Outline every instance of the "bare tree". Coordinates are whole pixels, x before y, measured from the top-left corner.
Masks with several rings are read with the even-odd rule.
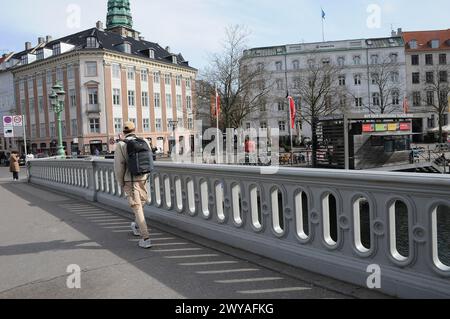
[[[387,114],[399,111],[401,111],[401,107],[404,96],[399,87],[400,85],[400,71],[399,64],[394,56],[384,57],[383,61],[374,61],[369,65],[368,74],[364,76],[367,81],[376,87],[376,91],[372,91],[372,96],[368,96],[368,104],[363,103],[363,107],[373,114]],[[350,91],[349,94],[356,98]]]
[[[245,59],[244,51],[248,48],[246,44],[248,39],[249,33],[245,27],[238,25],[226,27],[225,39],[223,45],[223,51],[212,56],[210,66],[204,71],[204,80],[210,83],[213,87],[217,85],[218,90],[221,100],[221,122],[225,128],[237,128],[242,126],[242,122],[253,112],[259,109],[263,103],[264,98],[270,90],[267,79],[264,78],[264,66],[257,64],[251,62],[251,59]]]
[[[448,76],[450,69],[449,65],[444,65],[438,64],[431,70],[427,70],[422,80],[424,89],[426,93],[425,96],[422,96],[423,102],[427,105],[432,108],[433,112],[438,115],[439,135],[439,143],[443,143],[443,136],[444,116],[448,110],[448,98],[450,91],[450,86]]]
[[[307,70],[302,70],[295,79],[294,93],[301,97],[302,105],[301,110],[301,114],[304,121],[311,125],[312,133],[312,160],[313,167],[317,167],[317,155],[318,143],[317,128],[320,117],[345,112],[347,105],[347,92],[346,88],[339,85],[340,68],[330,64],[317,64],[310,58]]]

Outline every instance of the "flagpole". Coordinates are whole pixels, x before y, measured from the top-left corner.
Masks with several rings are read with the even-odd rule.
[[[325,41],[325,37],[324,26],[325,14],[323,10],[323,8],[321,8],[322,12],[322,38],[324,43]]]
[[[219,121],[218,102],[218,97],[217,84],[215,84],[215,104],[216,120],[217,136],[216,134],[217,146],[217,164],[220,164],[220,150],[219,131]]]
[[[24,141],[25,152],[25,156],[28,155],[27,147],[27,143],[26,128],[26,122],[25,115],[22,116],[23,123],[23,127]]]

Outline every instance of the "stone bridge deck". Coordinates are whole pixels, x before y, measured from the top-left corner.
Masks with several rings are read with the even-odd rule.
[[[137,248],[137,240],[129,231],[130,215],[117,210],[26,183],[23,175],[21,182],[11,183],[7,168],[0,168],[0,299],[7,298],[140,298],[163,299],[298,299],[321,298],[387,298],[381,294],[295,268],[161,225],[151,224],[154,248],[149,251]],[[66,283],[68,275],[67,266],[74,264],[82,268],[81,289],[68,289]]]

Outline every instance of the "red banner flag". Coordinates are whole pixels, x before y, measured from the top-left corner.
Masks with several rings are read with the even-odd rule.
[[[216,117],[220,117],[221,108],[220,101],[221,103],[220,99],[220,96],[218,92],[217,87],[215,93],[216,108],[215,113]]]
[[[296,110],[295,102],[294,99],[290,96],[288,96],[290,111],[291,128],[294,129],[295,129]]]
[[[409,106],[408,99],[406,96],[404,99],[403,106],[403,110],[405,114],[408,114],[409,112]]]

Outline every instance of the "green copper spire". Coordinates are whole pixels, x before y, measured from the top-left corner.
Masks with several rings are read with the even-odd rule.
[[[107,29],[123,26],[121,27],[127,27],[131,29],[133,25],[133,22],[130,8],[130,4],[129,0],[108,0],[107,26]]]

